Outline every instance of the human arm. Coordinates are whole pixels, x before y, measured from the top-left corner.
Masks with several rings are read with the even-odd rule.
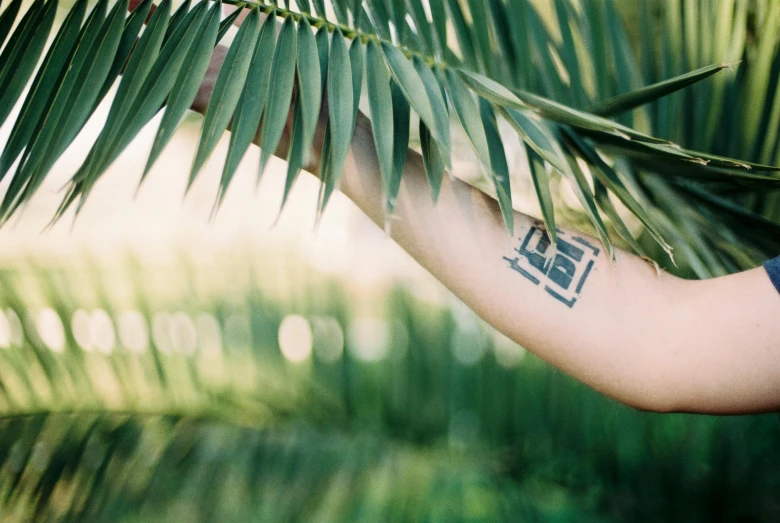
[[[665,274],[660,277],[644,261],[620,251],[615,262],[610,262],[597,241],[564,229],[562,238],[583,252],[578,261],[569,248],[567,258],[574,266],[573,277],[566,290],[544,270],[537,274],[522,267],[531,254],[523,254],[522,241],[532,232],[526,251],[538,250],[540,234],[530,217],[515,213],[516,237],[508,237],[495,201],[454,178],[446,179],[437,205],[431,202],[420,156],[410,151],[392,225],[392,238],[485,320],[528,349],[587,384],[627,404],[646,410],[728,413],[780,410],[780,298],[762,269],[704,282],[687,282]],[[360,114],[341,185],[342,191],[379,225],[384,224],[380,174],[369,121]],[[202,112],[208,100],[210,80],[206,80],[195,108]],[[219,48],[209,74],[211,81],[219,68]],[[577,241],[577,237],[597,249],[599,254]],[[285,158],[285,140],[276,154]]]
[[[513,267],[513,260],[528,261],[517,251],[536,223],[535,219],[515,212],[515,237],[508,236],[496,201],[455,178],[446,178],[437,203],[432,204],[420,155],[410,151],[391,229],[392,238],[480,316],[504,334],[557,367],[594,388],[625,403],[644,410],[731,413],[780,410],[780,297],[762,268],[708,281],[687,281],[657,272],[641,259],[619,250],[613,263],[597,241],[564,228],[562,238],[586,252],[588,248],[573,239],[580,238],[600,250],[572,307],[546,290],[561,291],[560,287],[532,270],[525,271],[540,281],[538,285]],[[342,183],[342,191],[379,225],[384,223],[380,177],[369,120],[360,116]],[[583,255],[570,286],[578,285],[591,258]],[[526,250],[533,252],[541,233],[534,234]],[[556,292],[564,299],[573,293]]]

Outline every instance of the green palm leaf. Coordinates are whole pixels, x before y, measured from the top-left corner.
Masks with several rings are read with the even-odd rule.
[[[525,150],[534,187],[543,215],[543,222],[548,235],[553,243],[557,243],[557,230],[555,224],[555,217],[554,204],[550,187],[549,175],[546,170],[543,158],[532,148],[526,144]]]
[[[280,212],[284,208],[292,188],[304,164],[310,161],[313,141],[321,109],[323,81],[319,55],[316,39],[307,20],[303,19],[298,31],[298,57],[296,66],[298,79],[298,98],[295,102],[293,113],[293,119],[288,157],[288,172]]]
[[[38,0],[27,12],[20,22],[18,27],[0,56],[0,125],[4,122],[24,88],[37,63],[39,57],[42,52],[52,26],[57,7],[57,0],[50,0],[46,3]]]
[[[237,105],[232,126],[230,144],[220,184],[216,207],[221,203],[241,159],[251,144],[257,133],[266,102],[266,97],[270,84],[272,61],[267,58],[274,52],[276,27],[274,17],[269,17],[262,26],[261,33],[255,46],[246,84]]]
[[[445,159],[450,159],[450,137],[448,113],[440,92],[438,85],[431,85],[431,81],[425,82],[411,62],[396,48],[386,43],[382,43],[382,48],[393,78],[402,90],[410,104],[432,132],[436,140],[443,149]]]
[[[204,36],[198,45],[192,46],[183,62],[191,65],[188,69],[180,68],[172,89],[145,168],[142,176],[143,180],[173,136],[187,110],[191,105],[208,67],[213,47],[214,33],[217,29],[219,14],[218,9],[212,8],[199,29]],[[176,23],[175,14],[170,23]]]
[[[297,51],[296,25],[291,17],[285,20],[275,50],[271,72],[271,81],[265,106],[265,117],[263,122],[260,146],[261,146],[261,156],[259,176],[261,176],[271,156],[275,152],[281,138],[288,116],[293,89]]]
[[[421,151],[427,179],[431,189],[431,196],[434,202],[438,200],[439,193],[441,188],[446,167],[440,151],[424,122],[420,121],[419,132],[421,143]]]
[[[308,163],[323,92],[329,116],[319,171],[324,181],[318,208],[322,211],[341,176],[362,95],[369,99],[375,135],[390,129],[390,106],[403,121],[406,104],[421,119],[420,147],[434,198],[453,151],[449,110],[442,89],[445,80],[457,115],[487,172],[493,175],[506,221],[512,216],[503,138],[492,123],[496,112],[509,120],[529,147],[557,170],[566,173],[572,160],[584,160],[594,168],[574,177],[584,212],[602,237],[603,225],[595,209],[608,193],[616,196],[647,228],[649,219],[614,179],[609,184],[600,176],[613,161],[628,161],[634,168],[663,175],[661,183],[687,205],[695,205],[690,192],[677,192],[677,179],[693,180],[706,192],[717,183],[760,190],[779,178],[749,171],[772,171],[780,153],[774,128],[780,114],[776,75],[769,75],[777,36],[769,29],[778,17],[778,6],[767,7],[759,40],[745,39],[749,15],[742,2],[721,2],[712,16],[726,31],[714,39],[700,24],[695,0],[679,0],[678,8],[663,10],[671,31],[660,47],[669,60],[657,60],[652,33],[640,33],[646,68],[638,66],[616,4],[608,0],[579,9],[568,0],[553,4],[561,38],[554,37],[536,8],[526,1],[447,1],[424,6],[421,1],[341,0],[332,3],[337,20],[328,19],[324,1],[305,1],[276,5],[262,1],[237,4],[239,9],[216,25],[209,0],[183,5],[171,16],[164,3],[139,43],[155,41],[152,47],[134,46],[149,8],[148,0],[127,17],[124,4],[99,3],[83,26],[84,1],[75,2],[44,57],[0,158],[0,176],[20,162],[0,208],[4,221],[35,194],[57,159],[73,141],[120,73],[124,74],[105,127],[86,162],[75,176],[57,217],[80,196],[82,204],[104,171],[162,106],[167,105],[144,172],[144,177],[172,136],[195,95],[215,42],[220,41],[244,8],[253,12],[232,41],[208,111],[193,166],[193,179],[233,119],[233,132],[217,199],[218,203],[260,124],[261,174],[287,128],[290,133],[285,201],[300,169]],[[20,1],[14,0],[0,15],[0,37],[7,42],[0,56],[0,115],[10,114],[45,47],[56,3],[37,1],[19,19]],[[389,212],[398,185],[403,152],[376,138]],[[534,156],[530,173],[547,227],[554,231],[553,194],[548,194],[543,165]],[[760,74],[702,82],[724,66],[699,67],[704,63],[724,63],[741,59]],[[562,130],[545,139],[535,135],[532,112]],[[392,120],[398,144],[406,143],[406,124]],[[681,116],[679,109],[686,99],[697,112]],[[399,92],[388,97],[390,84],[381,78],[388,73]],[[755,100],[771,99],[765,118]],[[745,114],[734,111],[740,100],[750,100]],[[711,132],[721,121],[730,130],[726,135]],[[654,23],[651,13],[640,9],[645,25]],[[640,174],[633,182],[653,195]],[[272,20],[284,19],[278,39]],[[657,228],[649,235],[667,248]],[[632,111],[615,121],[602,116]],[[364,54],[367,58],[367,82],[363,85]],[[759,196],[766,210],[778,207]],[[581,144],[568,150],[565,142],[571,139]],[[270,20],[259,30],[260,13]],[[684,44],[686,64],[677,54]],[[736,129],[752,129],[739,139]],[[572,157],[549,153],[558,148]],[[712,236],[714,246],[717,230],[701,233]],[[715,262],[712,251],[704,257]]]
[[[205,116],[202,132],[189,180],[190,186],[222,136],[229,124],[242,93],[244,84],[247,77],[255,44],[260,28],[260,14],[257,9],[253,9],[239,30],[234,42],[225,58],[212,94],[212,101],[208,106]]]
[[[0,158],[0,178],[4,177],[34,133],[37,124],[56,85],[57,79],[61,74],[68,60],[68,55],[76,40],[87,6],[87,0],[79,0],[69,12],[48,52],[46,57],[37,74],[23,105]],[[19,7],[15,1],[2,15],[6,16]]]
[[[299,94],[302,107],[303,129],[302,138],[304,153],[303,159],[307,162],[311,159],[311,148],[320,114],[322,99],[322,87],[325,79],[322,77],[320,59],[316,39],[307,20],[303,18],[299,31],[297,71],[299,82]]]
[[[374,139],[386,200],[386,209],[390,209],[390,196],[395,172],[393,159],[394,143],[394,127],[392,93],[390,85],[390,76],[380,51],[374,42],[369,42],[366,52],[367,85],[368,85],[371,120]]]
[[[328,65],[327,86],[329,122],[329,146],[327,150],[327,167],[322,176],[322,187],[319,198],[319,215],[324,210],[337,183],[345,162],[354,127],[352,116],[354,105],[354,97],[352,74],[352,66],[344,38],[340,31],[336,30],[332,35]]]
[[[724,69],[729,67],[729,64],[717,64],[695,70],[685,74],[627,93],[603,101],[589,107],[588,111],[601,116],[610,116],[630,110],[668,95],[674,92],[699,82],[704,79],[709,77]]]
[[[492,176],[502,214],[510,234],[514,234],[514,212],[512,204],[512,199],[509,168],[506,158],[506,153],[502,141],[494,109],[487,100],[480,98],[479,103],[480,115],[486,136]]]
[[[0,16],[0,46],[2,46],[8,36],[13,25],[16,17],[20,9],[22,2],[21,0],[13,0],[5,9]]]
[[[401,89],[395,82],[390,83],[393,127],[392,136],[392,170],[387,186],[387,213],[385,228],[389,231],[391,217],[395,207],[409,148],[410,126],[410,107]]]
[[[164,0],[159,5],[149,20],[147,28],[135,47],[133,55],[127,66],[102,132],[80,172],[76,176],[76,180],[92,180],[96,178],[98,169],[116,154],[119,135],[126,128],[129,111],[160,52],[171,8],[170,1]],[[136,11],[142,14],[144,9]]]
[[[71,51],[66,74],[61,76],[26,147],[25,153],[0,207],[0,218],[4,221],[37,190],[56,160],[69,145],[84,125],[97,98],[97,93],[93,90],[78,89],[89,79],[101,85],[110,67],[114,52],[118,46],[122,31],[122,5],[116,6],[104,22],[104,18],[107,8],[107,1],[103,0],[94,7],[77,40],[76,47]]]
[[[215,21],[214,13],[218,8],[217,4],[209,10],[206,2],[201,2],[198,6],[178,21],[172,37],[165,42],[141,86],[136,93],[131,106],[120,123],[117,118],[115,125],[120,130],[110,144],[110,152],[102,156],[97,172],[104,172],[120,153],[154,116],[163,104],[176,80],[180,71],[184,66],[184,61],[195,38],[195,28],[201,29],[200,34],[209,35],[205,25],[211,20]],[[58,213],[63,213],[77,197],[81,196],[80,209],[97,179],[97,174],[82,170],[74,178],[69,192],[63,200]],[[110,130],[112,126],[106,126],[104,133]],[[82,168],[89,166],[89,159]]]

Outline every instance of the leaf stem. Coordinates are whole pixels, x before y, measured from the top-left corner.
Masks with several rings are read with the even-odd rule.
[[[353,40],[359,38],[362,44],[367,44],[370,40],[380,44],[384,42],[396,47],[408,57],[418,56],[429,66],[439,65],[450,69],[454,66],[438,60],[431,56],[408,48],[408,47],[385,40],[374,34],[369,34],[354,28],[333,22],[310,13],[297,12],[277,5],[251,0],[223,0],[223,3],[233,5],[239,8],[255,8],[266,14],[285,19],[291,17],[297,22],[305,18],[313,28],[318,29],[325,26],[330,34],[338,28],[346,38]]]
[[[228,409],[223,409],[204,407],[191,407],[183,405],[165,405],[152,407],[140,406],[113,408],[108,406],[91,403],[84,404],[74,403],[57,405],[50,405],[41,407],[10,409],[0,413],[0,421],[18,418],[58,415],[84,415],[141,417],[145,418],[158,417],[184,418],[198,420],[223,422],[242,427],[257,428],[268,424],[274,416],[268,411],[257,410],[239,415],[233,413]]]

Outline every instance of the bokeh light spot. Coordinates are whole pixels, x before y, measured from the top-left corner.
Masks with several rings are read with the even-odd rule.
[[[314,337],[314,352],[318,359],[326,363],[333,363],[338,361],[342,358],[344,345],[344,334],[341,326],[338,321],[331,317],[317,317],[312,320],[313,333]]]
[[[368,319],[364,318],[355,320],[350,324],[348,331],[349,348],[351,353],[356,359],[367,362],[377,362],[383,360],[387,355],[389,349],[390,333],[390,329],[387,322],[379,319]]]
[[[90,321],[90,342],[98,351],[104,354],[110,354],[115,347],[116,339],[115,331],[112,319],[106,311],[102,309],[96,309],[92,311]]]
[[[7,317],[0,309],[0,348],[9,348],[11,344],[11,327]]]
[[[50,308],[44,308],[37,314],[36,323],[38,333],[41,339],[48,348],[54,352],[63,353],[65,346],[65,331],[60,317],[54,309]]]
[[[288,315],[282,322],[279,328],[278,339],[281,351],[285,358],[292,363],[300,363],[309,358],[312,352],[312,348],[313,340],[311,327],[306,319],[299,315]]]
[[[509,369],[516,367],[526,355],[526,350],[502,334],[496,331],[494,334],[494,350],[496,361],[503,367]]]
[[[207,356],[212,357],[220,355],[222,350],[222,336],[219,323],[213,315],[205,313],[200,313],[196,319],[196,327],[198,343],[200,349],[203,354]]]
[[[81,349],[90,353],[93,349],[90,336],[90,315],[84,309],[77,309],[74,313],[71,320],[71,331],[76,342]]]
[[[118,323],[120,341],[123,347],[128,350],[135,353],[143,353],[148,349],[149,339],[149,334],[146,320],[140,312],[133,310],[125,311],[120,315]]]
[[[20,319],[18,315],[13,309],[10,308],[5,311],[6,318],[10,328],[10,341],[12,346],[22,346],[24,339],[24,330]]]
[[[487,342],[478,324],[475,322],[463,324],[454,334],[451,341],[451,349],[456,360],[460,364],[464,366],[473,366],[481,360],[487,349]]]
[[[152,335],[155,346],[161,353],[169,353],[173,352],[173,346],[172,341],[170,338],[170,331],[171,315],[165,312],[159,312],[154,315],[152,322]]]
[[[197,340],[197,335],[195,327],[190,317],[185,312],[177,312],[171,319],[170,328],[171,330],[170,337],[172,341],[174,350],[186,355],[192,355],[195,351]]]

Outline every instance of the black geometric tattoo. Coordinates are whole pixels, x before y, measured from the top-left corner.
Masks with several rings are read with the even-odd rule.
[[[576,236],[569,236],[564,231],[556,230],[558,238],[555,255],[550,252],[551,240],[541,224],[536,224],[524,235],[519,237],[520,245],[515,250],[516,256],[503,258],[509,263],[509,267],[537,286],[543,285],[546,292],[571,309],[579,298],[583,287],[593,267],[600,250],[583,238]]]

